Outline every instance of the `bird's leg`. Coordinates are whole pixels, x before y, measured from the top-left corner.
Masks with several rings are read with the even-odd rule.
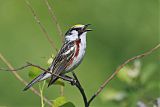
[[[67,75],[61,75],[63,78],[63,80],[70,82],[71,85],[76,85],[76,81],[77,82],[74,78]]]

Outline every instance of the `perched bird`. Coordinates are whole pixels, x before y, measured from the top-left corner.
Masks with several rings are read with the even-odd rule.
[[[24,89],[24,91],[28,89],[34,84],[38,82],[46,79],[50,77],[51,77],[50,81],[48,85],[49,86],[53,84],[58,78],[57,76],[50,74],[53,73],[55,73],[54,74],[62,76],[69,72],[74,70],[82,61],[83,58],[85,54],[86,46],[86,33],[89,31],[91,31],[91,29],[87,29],[87,28],[90,24],[83,25],[81,24],[77,24],[79,25],[75,25],[68,30],[65,35],[65,38],[64,43],[58,53],[53,60],[52,63],[48,69],[48,72],[44,72],[31,81]]]

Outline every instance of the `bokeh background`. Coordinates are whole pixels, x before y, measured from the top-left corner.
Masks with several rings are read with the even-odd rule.
[[[85,91],[89,97],[95,92],[103,81],[123,62],[129,58],[142,53],[153,47],[160,42],[160,38],[158,24],[159,24],[158,17],[159,12],[158,5],[159,5],[158,0],[50,0],[50,3],[54,9],[55,13],[64,33],[71,25],[82,23],[82,24],[91,23],[93,31],[88,34],[87,39],[87,52],[83,62],[75,71],[84,87]],[[0,51],[10,62],[15,68],[19,67],[25,64],[25,61],[29,61],[47,68],[47,61],[51,54],[55,54],[55,52],[44,36],[38,25],[35,21],[33,15],[26,5],[24,0],[0,0]],[[124,72],[119,74],[115,79],[110,82],[99,96],[94,101],[91,105],[91,107],[135,107],[138,101],[142,101],[151,107],[151,106],[156,98],[160,97],[160,72],[159,74],[160,66],[160,51],[153,52],[153,54],[135,62],[131,63],[125,67]],[[40,98],[31,92],[32,91],[23,92],[24,85],[22,84],[9,72],[0,71],[0,106],[15,107],[40,107]],[[52,22],[46,6],[43,0],[30,0],[32,5],[35,9],[45,27],[55,42],[57,47],[61,48],[61,43],[55,26]],[[66,83],[65,88],[65,97],[76,105],[76,107],[83,107],[83,102],[78,90]],[[60,86],[56,85],[49,88],[45,87],[45,94],[49,99],[53,100],[59,96]],[[22,77],[28,81],[30,81],[28,74],[29,69],[18,72]],[[0,67],[6,68],[6,65],[0,60]],[[130,71],[130,75],[126,73]],[[33,86],[38,88],[38,85]]]

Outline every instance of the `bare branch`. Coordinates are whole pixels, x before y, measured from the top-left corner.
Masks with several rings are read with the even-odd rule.
[[[48,8],[49,13],[52,19],[52,21],[56,26],[57,30],[62,42],[63,42],[63,33],[61,28],[57,20],[55,13],[53,9],[50,5],[48,1],[49,0],[44,0],[45,3]]]
[[[0,68],[0,70],[9,71],[18,71],[24,69],[28,67],[32,67],[30,66],[35,67],[43,71],[44,72],[51,73],[49,74],[53,75],[57,77],[65,80],[66,79],[62,76],[52,73],[49,71],[37,65],[33,64],[29,62],[27,62],[27,64],[19,68],[15,69],[4,69]],[[1,58],[1,57],[0,56],[0,58]]]
[[[143,58],[143,57],[147,56],[160,48],[160,44],[156,45],[155,47],[148,51],[144,53],[131,58],[126,61],[116,69],[112,75],[111,76],[110,75],[108,79],[104,81],[104,82],[99,88],[97,91],[98,92],[95,92],[93,96],[92,96],[88,102],[88,105],[90,105],[90,104],[96,96],[100,95],[99,94],[104,88],[116,75],[124,66],[133,61],[137,59]]]
[[[76,86],[79,90],[83,98],[83,99],[85,106],[85,107],[89,107],[86,94],[85,94],[84,90],[79,81],[75,73],[73,71],[72,74],[75,80],[76,80],[76,85],[75,83]]]
[[[16,69],[11,69],[13,70],[9,69],[6,69],[0,68],[0,70],[7,71],[18,71],[26,68],[30,66],[32,66],[28,64],[26,65],[25,65],[21,67]]]
[[[64,96],[64,86],[60,86],[60,96]]]
[[[36,13],[34,9],[31,5],[29,1],[27,0],[26,1],[26,3],[28,7],[31,11],[34,16],[34,17],[36,21],[39,25],[41,29],[44,34],[44,35],[47,39],[51,45],[53,49],[55,49],[57,52],[58,50],[55,45],[54,41],[51,39],[44,26],[40,21],[40,19]]]
[[[42,70],[43,71],[51,74],[52,75],[53,75],[57,77],[65,80],[67,78],[64,78],[64,77],[53,73],[37,65],[29,63],[30,62],[27,62],[29,65],[37,68]]]
[[[18,74],[18,73],[14,71],[14,69],[11,64],[7,61],[1,53],[0,54],[0,58],[9,68],[15,77],[21,82],[25,85],[29,84]],[[32,92],[40,97],[41,96],[39,92],[39,91],[32,87],[30,89]],[[44,101],[50,106],[54,105],[45,97],[44,96]]]
[[[28,1],[26,1],[26,2],[28,6],[32,12],[35,18],[36,22],[40,25],[41,29],[45,35],[45,36],[49,42],[52,46],[52,49],[53,47],[56,51],[57,53],[58,51],[58,50],[55,45],[55,44],[51,38],[49,36],[46,30],[45,31],[45,27],[40,23],[40,19],[39,18],[32,7]],[[63,34],[60,26],[54,13],[52,10],[51,6],[49,5],[48,1],[45,1],[46,4],[48,8],[48,10],[52,18],[52,20],[55,24],[57,29],[57,31],[61,39],[61,42],[63,42]],[[65,95],[64,94],[64,87],[62,86],[59,87],[61,88],[60,91],[61,96]]]
[[[56,28],[62,43],[63,43],[64,39],[63,37],[63,33],[61,28],[58,22],[57,18],[53,9],[50,5],[48,1],[49,0],[44,0],[45,3],[47,7],[53,23],[54,24],[56,25]],[[60,95],[63,96],[64,96],[64,86],[60,86]]]

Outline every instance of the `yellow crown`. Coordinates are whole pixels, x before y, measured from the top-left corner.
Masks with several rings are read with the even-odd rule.
[[[75,24],[77,25],[72,26],[72,28],[79,27],[83,27],[85,25],[79,24]]]

